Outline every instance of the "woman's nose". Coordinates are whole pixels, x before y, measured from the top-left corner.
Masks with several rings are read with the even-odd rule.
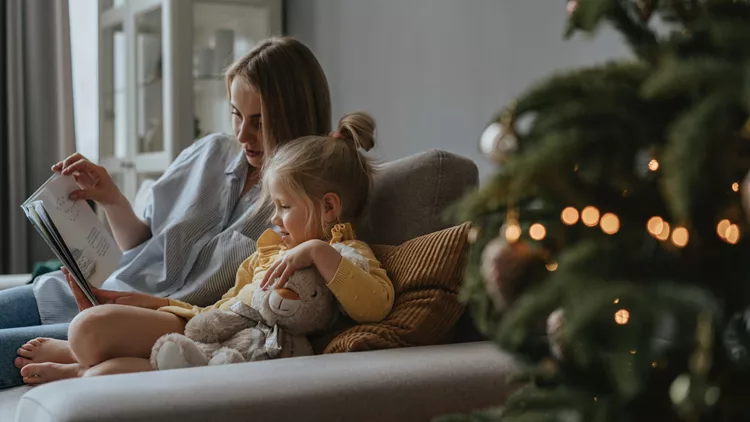
[[[237,136],[238,141],[242,143],[251,143],[257,141],[257,133],[251,128],[249,124],[246,124],[241,126]]]

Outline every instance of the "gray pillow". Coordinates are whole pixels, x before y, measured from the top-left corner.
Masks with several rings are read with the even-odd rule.
[[[476,164],[469,159],[446,151],[434,149],[384,164],[375,178],[369,202],[360,220],[355,226],[358,238],[370,244],[398,245],[407,240],[443,229],[454,225],[443,218],[444,210],[463,196],[466,191],[478,185],[478,170]]]

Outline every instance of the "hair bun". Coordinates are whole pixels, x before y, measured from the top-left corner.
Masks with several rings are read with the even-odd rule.
[[[374,120],[369,114],[362,112],[355,112],[346,115],[339,120],[337,132],[342,138],[353,141],[357,147],[367,151],[371,150],[374,146],[375,140],[375,133],[376,125]]]

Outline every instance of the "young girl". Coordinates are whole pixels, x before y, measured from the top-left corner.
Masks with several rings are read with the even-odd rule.
[[[235,285],[216,303],[208,307],[199,307],[175,300],[158,310],[185,321],[205,310],[218,308],[226,310],[239,301],[249,304],[255,288],[280,288],[296,270],[312,266],[316,267],[346,313],[358,323],[381,321],[390,312],[394,298],[394,287],[369,247],[356,239],[350,223],[360,215],[367,199],[372,179],[373,167],[369,159],[359,151],[373,148],[375,124],[371,117],[363,113],[353,113],[341,119],[337,131],[326,137],[304,137],[282,145],[264,165],[262,181],[264,202],[271,202],[275,210],[271,221],[279,230],[266,230],[259,238],[256,252],[242,263],[237,272]],[[74,375],[66,371],[67,376],[88,376],[150,370],[149,356],[143,352],[127,355],[128,351],[118,350],[111,359],[80,361]],[[70,346],[74,357],[87,356],[91,341],[87,328],[73,320],[70,331]],[[36,384],[60,379],[51,371],[37,376]],[[32,371],[26,366],[21,373]],[[88,321],[96,318],[83,318]]]
[[[265,201],[271,201],[276,210],[271,220],[278,230],[267,229],[258,239],[258,251],[244,261],[238,270],[235,285],[213,306],[199,307],[170,299],[170,306],[159,309],[189,319],[203,311],[216,308],[227,310],[238,300],[250,305],[254,290],[259,286],[265,289],[282,287],[296,270],[313,266],[320,272],[343,309],[351,318],[360,323],[380,321],[389,313],[393,303],[393,286],[371,250],[364,242],[356,240],[351,224],[360,214],[368,196],[373,168],[369,160],[359,150],[368,150],[373,146],[374,120],[363,112],[346,115],[340,122],[338,130],[327,137],[307,137],[298,139],[281,147],[265,165],[262,181]]]

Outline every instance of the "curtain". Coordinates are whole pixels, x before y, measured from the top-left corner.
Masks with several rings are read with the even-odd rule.
[[[5,61],[0,78],[0,274],[30,272],[34,262],[52,258],[52,253],[27,220],[19,205],[50,176],[50,166],[73,152],[75,148],[68,0],[0,0],[0,61]]]

